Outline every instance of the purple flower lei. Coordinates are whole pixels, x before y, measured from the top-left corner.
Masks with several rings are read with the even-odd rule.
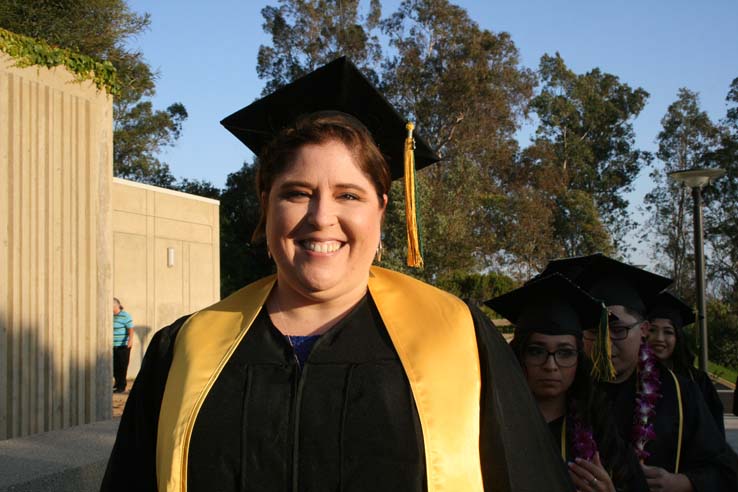
[[[661,396],[660,391],[660,372],[653,353],[648,343],[641,343],[638,360],[638,384],[635,402],[631,440],[636,454],[641,462],[647,459],[651,454],[645,450],[646,444],[656,437],[653,424],[648,422],[655,413],[655,406]]]
[[[572,400],[569,404],[570,413],[569,417],[572,423],[572,450],[575,458],[580,458],[591,462],[594,458],[594,456],[598,449],[591,428],[584,423],[576,411],[575,405]]]

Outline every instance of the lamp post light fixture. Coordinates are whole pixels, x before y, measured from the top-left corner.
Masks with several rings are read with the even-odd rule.
[[[708,350],[708,344],[705,299],[704,247],[703,238],[702,188],[725,174],[725,170],[717,168],[694,168],[686,170],[667,173],[670,178],[692,189],[693,205],[695,271],[697,292],[698,327],[701,343],[701,348],[699,356],[699,369],[707,372]]]

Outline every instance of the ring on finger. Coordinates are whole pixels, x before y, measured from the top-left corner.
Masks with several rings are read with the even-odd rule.
[[[592,487],[596,487],[598,480],[596,477],[593,477],[592,479],[588,481],[588,484]]]

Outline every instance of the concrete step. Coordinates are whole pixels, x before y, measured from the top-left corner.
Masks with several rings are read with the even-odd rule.
[[[47,432],[26,437],[0,441],[0,492],[39,492],[43,491],[66,492],[97,492],[113,445],[118,426],[119,418],[57,431]]]

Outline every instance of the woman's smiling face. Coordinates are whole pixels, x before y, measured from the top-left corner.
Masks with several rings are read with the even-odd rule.
[[[671,320],[664,318],[655,318],[651,320],[649,328],[647,332],[647,339],[655,354],[660,360],[665,361],[670,359],[673,354],[676,342],[676,332]]]
[[[268,195],[261,198],[266,201],[266,236],[269,249],[277,266],[279,282],[302,296],[323,301],[336,298],[353,291],[366,288],[369,270],[380,240],[381,224],[387,201],[386,194],[380,197],[370,178],[357,166],[354,156],[343,143],[331,140],[324,143],[305,145],[296,151],[294,160],[274,181]]]

